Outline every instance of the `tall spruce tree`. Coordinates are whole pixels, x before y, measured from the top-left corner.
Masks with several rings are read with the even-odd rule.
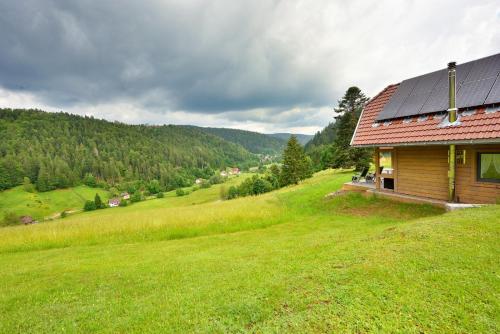
[[[311,164],[311,160],[305,155],[303,147],[301,146],[296,137],[292,135],[288,141],[283,156],[283,163],[280,180],[280,185],[285,186],[291,184],[297,184],[299,181],[311,176],[312,174]]]
[[[96,208],[99,209],[103,207],[103,204],[101,199],[98,193],[96,193],[94,201]]]
[[[332,146],[333,163],[333,167],[337,167],[349,168],[354,166],[356,170],[360,170],[365,167],[369,166],[373,152],[369,149],[359,148],[351,148],[350,142],[353,135],[362,110],[369,98],[364,95],[358,87],[350,87],[346,92],[342,99],[338,101],[338,107],[334,109],[336,114],[335,119],[336,136]]]

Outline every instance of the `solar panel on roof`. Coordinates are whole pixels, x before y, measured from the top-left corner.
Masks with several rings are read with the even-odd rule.
[[[410,80],[406,80],[402,82],[394,94],[384,108],[382,112],[378,115],[377,120],[388,119],[394,118],[399,109],[409,95],[418,81],[411,79]]]
[[[462,108],[483,105],[494,82],[496,78],[489,78],[487,79],[479,80],[468,82],[463,83],[460,89],[457,94],[457,107]]]
[[[468,82],[480,80],[493,77],[496,77],[500,68],[500,54],[488,57],[472,62],[472,67],[469,72],[464,82]],[[458,74],[458,67],[457,72]]]
[[[412,91],[405,101],[400,107],[397,112],[395,116],[396,118],[417,115],[427,100],[428,97],[438,82],[441,76],[441,71],[437,71],[416,78],[416,83]]]
[[[469,73],[472,67],[474,62],[470,62],[466,63],[457,65],[456,72],[456,79],[457,87],[463,83],[466,80]],[[448,80],[446,80],[446,85],[448,85]],[[447,69],[446,71],[445,69],[446,73],[448,73]]]
[[[489,104],[498,103],[500,102],[500,75],[498,76],[497,76],[496,80],[485,101],[485,104]]]
[[[430,73],[426,74],[422,76],[418,77],[418,81],[411,94],[409,95],[429,94],[433,89],[436,85],[441,77],[442,77],[444,73],[446,76],[446,70],[439,70],[441,71],[437,71]]]
[[[419,95],[411,95],[407,97],[403,105],[399,108],[397,114],[396,112],[395,118],[397,118],[411,116],[418,114],[418,112],[422,107],[426,99],[422,98],[422,94]]]
[[[382,111],[378,114],[377,119],[377,120],[381,120],[394,118],[399,108],[404,102],[407,96],[393,96],[389,101],[384,107]],[[396,91],[395,95],[398,92]]]
[[[443,111],[448,108],[448,75],[446,69],[409,79],[404,80],[386,105],[377,117],[377,121],[395,118],[406,117],[421,114]],[[500,71],[500,53],[495,55],[458,65],[456,70],[457,98],[457,107],[461,108],[468,107],[481,106],[480,105],[500,102],[500,79],[497,79]]]
[[[423,114],[438,111],[445,111],[448,107],[448,84],[444,86],[437,87],[432,91],[427,100],[418,114]]]

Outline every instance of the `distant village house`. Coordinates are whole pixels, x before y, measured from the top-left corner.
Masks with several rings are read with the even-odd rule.
[[[108,203],[109,207],[118,207],[120,204],[121,199],[117,197],[115,198],[109,199]]]
[[[233,168],[232,167],[229,173],[232,175],[239,175],[240,173],[240,169],[236,167]]]

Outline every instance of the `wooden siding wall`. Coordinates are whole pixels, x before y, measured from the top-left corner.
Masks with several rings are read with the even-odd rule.
[[[459,201],[465,203],[496,203],[500,198],[500,183],[484,182],[477,182],[477,152],[500,152],[500,145],[489,145],[475,146],[469,145],[467,146],[457,146],[457,150],[466,149],[466,163],[463,165],[457,164],[456,183],[456,195]]]
[[[420,147],[401,147],[395,148],[395,157],[396,162],[395,171],[396,175],[395,192],[411,195],[444,200],[448,199],[448,146],[422,146]]]
[[[411,195],[444,200],[448,200],[448,146],[422,146],[418,147],[402,147],[394,148],[393,156],[395,168],[395,192]],[[500,152],[500,145],[466,145],[457,147],[457,151],[466,149],[466,159],[465,164],[457,164],[456,175],[456,199],[462,203],[497,203],[500,199],[500,183],[482,182],[477,182],[477,152]]]

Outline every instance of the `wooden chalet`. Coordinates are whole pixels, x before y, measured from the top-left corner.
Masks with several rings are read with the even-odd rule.
[[[351,142],[352,147],[371,147],[375,149],[376,174],[374,188],[375,192],[399,194],[432,199],[446,202],[467,203],[500,203],[500,53],[484,58],[458,65],[454,63],[448,64],[448,68],[406,80],[394,85],[390,85],[367,103],[361,115]]]

